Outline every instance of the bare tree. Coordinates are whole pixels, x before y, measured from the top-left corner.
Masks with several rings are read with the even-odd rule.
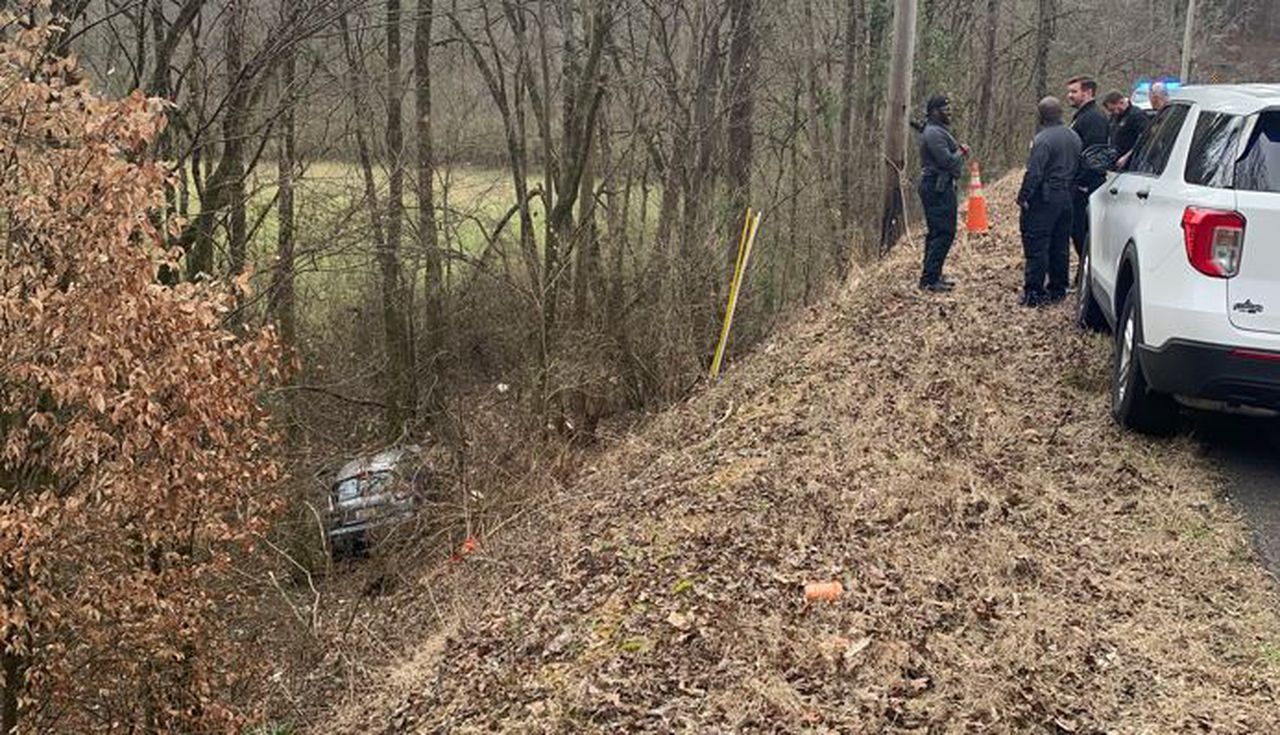
[[[753,0],[730,0],[729,7],[731,27],[731,36],[729,44],[728,93],[728,176],[730,192],[729,201],[733,212],[743,211],[750,201],[753,148],[753,129],[754,87],[756,83],[756,33]],[[727,254],[727,269],[731,273],[736,259],[736,246],[730,245]]]
[[[386,432],[389,439],[401,437],[415,414],[417,399],[417,379],[411,327],[409,319],[408,291],[401,264],[401,245],[404,215],[404,172],[405,156],[402,115],[401,32],[402,13],[400,0],[386,0],[386,92],[387,98],[386,137],[389,177],[385,239],[380,245],[378,256],[381,271],[382,307],[387,365],[387,399]]]
[[[895,23],[889,82],[889,92],[884,143],[885,168],[883,213],[881,219],[880,251],[887,254],[902,234],[905,205],[903,191],[907,133],[907,118],[913,67],[917,5],[916,0],[897,0],[895,6]]]
[[[222,120],[222,152],[217,169],[208,183],[202,202],[202,209],[194,224],[189,227],[182,241],[188,250],[187,265],[188,279],[215,276],[214,249],[216,223],[224,208],[230,208],[229,235],[230,269],[234,274],[240,272],[244,265],[245,228],[244,191],[245,163],[244,159],[245,129],[251,98],[253,77],[245,70],[243,56],[246,6],[244,0],[228,0],[223,31],[227,92]]]
[[[223,162],[227,172],[225,198],[229,209],[228,234],[229,272],[233,276],[240,274],[245,268],[247,236],[245,144],[249,111],[250,84],[243,80],[247,0],[228,0],[226,11],[225,44],[226,83],[228,91],[228,108],[223,120]],[[194,260],[205,258],[206,264],[198,273],[213,274],[210,240],[205,238],[204,249]]]
[[[1037,0],[1037,19],[1032,76],[1035,99],[1040,100],[1049,94],[1048,72],[1049,56],[1053,41],[1055,31],[1056,15],[1056,0]]]
[[[839,170],[840,174],[840,246],[837,252],[841,263],[848,260],[848,247],[849,231],[853,218],[853,182],[855,165],[854,110],[858,93],[858,52],[860,44],[860,20],[862,0],[845,0],[845,27],[843,43],[843,66],[841,90]]]
[[[1185,23],[1181,56],[1180,77],[1183,83],[1190,83],[1191,78],[1193,55],[1193,45],[1197,3],[1196,0],[1187,0]]]
[[[987,9],[984,27],[984,40],[982,62],[982,74],[978,92],[978,108],[973,133],[985,141],[991,132],[991,125],[996,67],[996,47],[999,28],[1000,0],[987,0]]]
[[[436,173],[435,151],[433,138],[431,53],[433,22],[435,13],[433,0],[418,0],[413,47],[414,57],[417,171],[418,245],[425,259],[425,293],[422,326],[429,384],[426,402],[428,414],[434,416],[442,410],[442,389],[437,377],[445,340],[445,318],[443,272],[436,217],[434,184]]]
[[[297,350],[295,287],[296,218],[295,213],[295,181],[297,174],[297,141],[296,108],[298,102],[296,49],[291,45],[286,51],[281,66],[279,87],[282,107],[277,149],[278,161],[278,221],[277,258],[273,273],[268,310],[279,327],[281,341],[287,350]],[[298,0],[283,0],[283,13],[287,18],[295,12]]]

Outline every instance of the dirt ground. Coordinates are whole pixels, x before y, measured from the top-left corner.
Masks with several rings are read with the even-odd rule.
[[[997,229],[991,237],[959,242],[948,269],[961,285],[952,295],[926,295],[914,289],[919,247],[907,246],[884,263],[855,275],[839,298],[803,314],[753,355],[731,366],[726,379],[622,438],[584,478],[513,521],[456,571],[423,582],[422,645],[387,663],[323,728],[334,733],[521,732],[1280,733],[1280,607],[1275,581],[1259,565],[1240,519],[1222,496],[1223,483],[1188,439],[1158,441],[1122,434],[1107,416],[1109,342],[1072,328],[1069,304],[1038,311],[1017,307],[1021,261],[1011,202],[1015,181],[988,188]],[[804,583],[839,580],[846,592],[836,601],[805,603]]]

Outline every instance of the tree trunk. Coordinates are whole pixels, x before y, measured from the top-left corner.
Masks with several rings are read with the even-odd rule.
[[[216,169],[210,177],[201,200],[201,210],[194,223],[184,232],[181,243],[187,254],[187,274],[189,280],[215,277],[214,241],[218,218],[227,207],[231,210],[227,221],[230,271],[235,275],[243,270],[246,230],[244,206],[244,127],[250,96],[248,80],[243,77],[244,20],[245,0],[228,0],[224,36],[226,75],[228,89],[222,123],[223,150]]]
[[[1049,94],[1048,73],[1048,60],[1050,47],[1053,41],[1055,4],[1053,0],[1038,0],[1038,13],[1035,55],[1033,66],[1033,82],[1036,101],[1042,99]]]
[[[34,643],[29,627],[15,626],[9,628],[0,639],[0,676],[4,677],[0,691],[0,735],[9,735],[17,732],[23,709],[22,702],[26,687],[25,674],[29,656]],[[6,562],[0,562],[3,601],[5,609],[12,609],[19,604],[26,608],[23,592],[31,588],[30,568],[18,562]],[[4,441],[15,422],[11,420],[12,414],[0,414],[0,441]],[[7,473],[0,473],[0,482],[13,486],[15,478]]]
[[[581,0],[584,37],[586,41],[586,66],[580,86],[578,104],[586,106],[576,125],[582,160],[578,199],[580,237],[578,246],[582,251],[580,263],[583,296],[580,300],[580,321],[585,323],[588,298],[592,292],[597,294],[597,303],[602,306],[604,301],[604,286],[600,282],[600,248],[599,231],[596,219],[596,170],[609,164],[604,142],[606,122],[601,113],[604,103],[606,78],[602,69],[606,36],[613,17],[606,12],[598,12],[595,0]]]
[[[858,48],[860,39],[859,22],[861,0],[846,0],[846,10],[841,93],[839,158],[840,186],[839,198],[840,216],[840,239],[836,249],[838,263],[843,264],[849,259],[848,245],[853,217],[854,136],[853,125],[853,112],[858,92],[856,88]]]
[[[702,56],[692,55],[693,62],[698,64],[698,78],[694,102],[693,140],[696,152],[696,164],[688,169],[688,182],[684,200],[683,230],[679,259],[683,266],[688,267],[696,256],[694,252],[694,241],[701,233],[708,191],[713,180],[713,160],[716,146],[717,92],[720,85],[721,59],[719,17],[710,17],[714,9],[706,9],[701,12],[706,27],[702,32],[703,37]],[[677,151],[677,155],[687,155],[687,151]]]
[[[439,374],[439,364],[444,348],[445,325],[443,272],[435,212],[434,179],[436,166],[434,153],[430,56],[434,10],[432,0],[418,0],[414,42],[414,69],[416,86],[417,184],[418,228],[419,246],[425,258],[426,279],[423,334],[428,362],[427,375],[433,377]],[[426,399],[427,410],[433,417],[443,411],[443,394],[438,380],[431,380],[431,387]]]
[[[880,250],[882,254],[888,253],[900,237],[903,230],[903,219],[906,203],[903,199],[903,188],[907,133],[907,114],[911,87],[917,6],[916,0],[896,0],[895,27],[892,46],[884,152],[885,159],[884,200],[881,228]]]
[[[1193,38],[1196,14],[1196,0],[1187,0],[1187,6],[1181,60],[1180,79],[1183,84],[1191,84],[1191,79],[1193,52]]]
[[[623,256],[629,245],[628,225],[634,174],[633,166],[622,166],[614,156],[609,120],[602,114],[598,129],[599,143],[598,150],[599,162],[604,178],[602,186],[605,198],[604,218],[608,255],[606,268],[607,296],[603,301],[604,321],[607,333],[611,335],[620,334],[624,276],[623,271]],[[620,187],[618,179],[619,173],[626,178]]]
[[[416,377],[407,289],[400,261],[400,249],[403,229],[404,145],[402,116],[401,51],[401,0],[386,0],[386,76],[387,110],[386,139],[389,173],[386,227],[386,239],[378,253],[382,279],[382,301],[387,369],[387,387],[386,436],[393,440],[403,435],[416,410]]]
[[[362,175],[365,203],[369,211],[371,231],[375,249],[380,253],[384,247],[385,237],[382,214],[378,201],[371,153],[361,116],[357,116],[354,122],[354,134],[356,142],[357,157]],[[354,109],[359,110],[367,109],[362,92],[365,81],[362,67],[352,43],[347,16],[344,14],[339,17],[338,22],[344,50],[348,64],[348,89]]]
[[[296,53],[290,45],[282,62],[280,90],[282,108],[278,148],[278,231],[277,258],[269,302],[269,311],[279,328],[281,342],[286,351],[293,352],[297,348],[294,280],[295,226],[294,180],[297,166],[296,143]],[[292,16],[294,0],[286,0],[285,14]]]
[[[224,136],[224,157],[227,161],[228,247],[230,276],[237,276],[245,269],[247,231],[244,150],[247,118],[248,80],[244,78],[244,48],[247,0],[229,0],[226,27],[226,68],[229,99],[223,126]]]
[[[177,49],[182,37],[195,21],[207,0],[184,0],[175,19],[169,26],[163,37],[157,45],[154,54],[152,76],[146,90],[147,95],[168,98],[170,94],[170,70],[173,54]],[[153,7],[154,22],[157,34],[164,20],[161,3],[157,2]]]
[[[581,326],[587,322],[589,291],[595,287],[595,280],[598,273],[598,250],[599,244],[595,218],[595,160],[598,156],[589,149],[586,162],[584,162],[578,197],[578,227],[576,236],[575,269],[573,296],[575,318]]]
[[[983,61],[983,71],[978,96],[978,108],[974,132],[980,140],[993,141],[994,137],[990,128],[994,90],[996,45],[999,23],[1000,0],[987,0],[987,7]]]
[[[9,652],[8,640],[0,650],[0,673],[4,678],[3,689],[0,693],[0,733],[7,735],[17,732],[21,712],[20,703],[24,688],[24,659],[20,654]],[[9,635],[16,636],[16,632]]]
[[[729,47],[728,114],[728,170],[730,205],[735,213],[744,210],[750,199],[753,152],[753,107],[756,70],[756,44],[753,0],[730,0],[731,34]],[[729,269],[733,269],[736,259],[736,244],[730,248]]]

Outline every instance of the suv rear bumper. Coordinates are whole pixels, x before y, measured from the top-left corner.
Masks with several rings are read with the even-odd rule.
[[[1159,392],[1241,406],[1256,407],[1280,411],[1280,353],[1239,349],[1183,340],[1170,340],[1162,348],[1139,347],[1139,358],[1148,384]]]

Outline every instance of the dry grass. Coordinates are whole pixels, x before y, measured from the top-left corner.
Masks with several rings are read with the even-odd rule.
[[[1081,733],[1280,732],[1280,619],[1274,582],[1253,559],[1242,523],[1218,496],[1219,482],[1185,440],[1151,441],[1118,432],[1106,416],[1107,341],[1073,331],[1067,306],[1037,312],[1017,308],[1021,256],[1008,207],[1014,181],[989,189],[999,230],[990,240],[961,243],[951,262],[962,288],[950,297],[925,296],[915,290],[917,247],[857,275],[839,300],[804,314],[714,386],[624,439],[579,482],[490,540],[483,558],[422,584],[441,605],[418,621],[443,620],[442,632],[423,629],[424,646],[375,676],[324,728],[336,732],[744,731]],[[804,581],[843,580],[848,592],[836,603],[805,605],[800,592]]]

